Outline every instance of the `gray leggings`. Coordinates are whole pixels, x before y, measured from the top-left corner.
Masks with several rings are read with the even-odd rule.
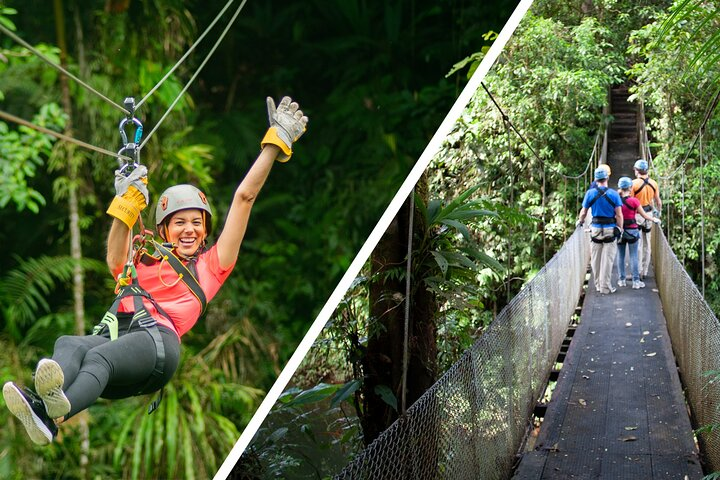
[[[142,327],[134,326],[128,330],[121,327],[121,337],[111,342],[107,333],[100,335],[76,336],[63,336],[57,339],[52,359],[59,364],[64,374],[64,382],[63,389],[71,405],[71,411],[65,418],[69,418],[93,404],[99,398],[118,399],[155,392],[169,382],[178,366],[180,355],[180,345],[177,335],[171,330],[163,326],[157,325],[162,337],[165,350],[165,361],[163,375],[149,383],[156,361],[156,346],[150,333]]]

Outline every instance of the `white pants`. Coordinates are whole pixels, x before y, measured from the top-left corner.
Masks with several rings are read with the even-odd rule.
[[[647,276],[651,258],[651,232],[646,232],[641,230],[640,243],[638,252],[639,264],[639,271],[641,276],[643,277]]]
[[[612,271],[617,252],[617,245],[615,240],[605,243],[598,243],[591,240],[591,267],[593,274],[596,289],[600,292],[605,294],[610,293],[612,286]],[[591,238],[611,238],[613,235],[613,227],[601,229],[591,228]]]

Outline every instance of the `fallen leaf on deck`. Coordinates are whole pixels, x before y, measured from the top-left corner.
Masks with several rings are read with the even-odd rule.
[[[637,440],[637,437],[633,436],[630,436],[626,437],[621,437],[620,440],[624,442],[635,441]]]
[[[644,356],[652,357],[656,355],[656,352],[651,352],[653,353],[649,353]]]
[[[627,322],[625,325],[625,327],[629,327],[633,325],[632,324],[631,322]]]
[[[580,405],[585,406],[587,405],[587,402],[583,399],[579,399],[578,402]]]
[[[591,378],[590,377],[586,375],[583,375],[582,378],[587,379]]]
[[[587,371],[590,373],[595,373],[595,370],[592,370],[588,369]]]
[[[643,334],[644,335],[648,335],[651,333],[648,331],[643,331],[642,335]]]
[[[639,427],[636,426],[626,426],[625,429],[626,431],[630,431],[635,430]]]

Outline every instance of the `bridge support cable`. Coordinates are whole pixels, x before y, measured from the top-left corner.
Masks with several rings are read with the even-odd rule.
[[[510,205],[514,205],[514,180],[512,160],[512,149],[509,132],[511,128],[514,131],[540,164],[541,170],[541,190],[542,194],[541,203],[541,218],[543,245],[543,262],[547,263],[546,209],[547,199],[547,179],[546,162],[536,151],[519,130],[512,122],[496,100],[485,83],[481,82],[482,87],[501,116],[508,139],[508,169],[511,179]],[[607,133],[604,120],[598,131],[590,157],[583,172],[576,176],[568,176],[554,170],[550,172],[558,174],[564,179],[576,179],[576,197],[580,203],[582,198],[577,183],[584,176],[588,185],[587,176],[591,171],[590,167],[594,162],[598,164],[604,161],[603,153],[598,154],[600,136],[603,135],[604,142],[607,142]],[[510,272],[510,249],[508,245],[508,272]],[[507,293],[509,302],[510,289],[508,276]],[[511,231],[508,226],[508,242]],[[602,149],[605,150],[605,143],[603,143]]]
[[[510,178],[510,199],[509,204],[514,206],[514,193],[515,187],[512,149],[511,134],[510,130],[511,124],[506,115],[500,110],[503,119],[506,135],[508,154],[508,171]],[[509,303],[511,298],[512,261],[512,244],[510,240],[513,232],[511,223],[508,221],[507,226],[506,248],[507,254],[507,262],[506,293],[506,303]]]
[[[683,245],[686,245],[685,220],[685,181],[687,160],[697,147],[699,162],[700,176],[700,239],[701,249],[699,253],[701,266],[701,292],[704,299],[705,295],[705,207],[704,184],[704,162],[703,137],[707,123],[720,102],[720,89],[718,89],[707,109],[702,122],[695,136],[682,161],[666,176],[657,175],[657,178],[669,183],[671,189],[672,183],[670,182],[679,172],[681,176],[681,220]],[[641,152],[651,158],[647,129],[643,127],[639,134],[641,145]],[[670,224],[671,215],[670,202],[666,202],[667,207],[666,212],[666,237],[670,236],[671,231]],[[644,109],[641,101],[640,112],[642,121],[644,127]],[[685,263],[685,255],[683,251],[683,266]],[[651,163],[651,168],[655,167]]]
[[[717,428],[720,424],[720,382],[717,377],[720,370],[720,322],[687,272],[670,247],[662,230],[651,236],[655,275],[670,338],[695,428],[699,428],[697,436],[708,471],[720,471],[720,432]]]
[[[525,285],[460,359],[397,420],[335,477],[339,479],[374,478],[411,478],[420,480],[442,478],[472,478],[495,479],[508,478],[537,400],[542,395],[572,318],[584,284],[590,251],[588,236],[577,228],[563,246],[529,283]]]
[[[411,298],[411,278],[412,260],[413,238],[414,223],[415,205],[414,201],[415,189],[412,189],[408,199],[409,203],[408,234],[406,268],[404,324],[403,351],[401,393],[401,406],[400,415],[406,414],[407,377],[409,358],[409,347],[408,343],[410,332],[409,334]]]
[[[705,206],[704,197],[704,166],[703,143],[703,128],[700,129],[699,136],[699,144],[698,142],[699,149],[700,171],[700,219],[701,241],[701,250],[700,254],[701,260],[701,292],[704,299],[705,297],[705,211],[704,204]]]

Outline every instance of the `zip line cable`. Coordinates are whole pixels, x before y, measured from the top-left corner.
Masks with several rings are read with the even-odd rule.
[[[131,158],[90,144],[74,138],[37,125],[18,117],[0,110],[0,117],[11,122],[25,126],[68,142],[102,154],[128,161],[132,160]]]
[[[187,58],[193,51],[197,45],[199,45],[204,38],[212,29],[235,0],[229,0],[211,23],[190,47],[187,51],[165,75],[136,105],[136,109],[140,108],[146,101],[170,76]]]
[[[61,66],[56,64],[31,45],[15,34],[1,23],[0,24],[0,30],[12,39],[27,49],[49,65],[76,81],[82,86],[105,101],[110,105],[128,115],[131,113],[122,106],[107,97]]]
[[[83,87],[126,115],[130,116],[134,114],[98,91],[88,84],[61,66],[56,64],[27,42],[0,23],[0,31],[21,45],[49,65],[74,80]],[[138,151],[143,147],[188,89],[224,38],[248,0],[243,0],[233,16],[208,54],[186,85],[139,147]],[[13,115],[0,111],[0,117],[12,122],[37,130],[60,139],[100,153],[124,160],[131,160],[129,157],[101,148],[31,123]],[[229,0],[212,22],[191,46],[188,50],[154,87],[136,104],[135,109],[139,108],[169,77],[185,60],[199,44],[215,25],[235,0]]]
[[[139,146],[137,150],[141,150],[156,131],[164,120],[169,114],[202,70],[226,35],[233,23],[244,7],[248,0],[243,0],[235,12],[218,39],[213,46],[203,61],[188,82],[153,128],[148,134]]]

